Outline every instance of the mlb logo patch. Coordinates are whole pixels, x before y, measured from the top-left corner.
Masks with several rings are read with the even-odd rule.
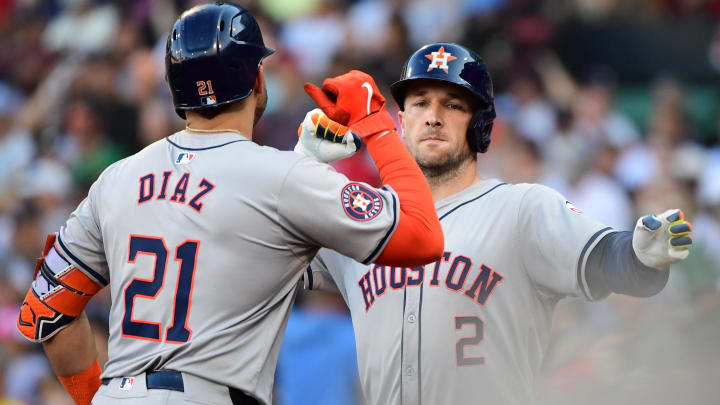
[[[209,95],[211,96],[203,97],[201,99],[201,104],[204,105],[213,105],[217,103],[216,97],[213,95]]]
[[[373,190],[359,183],[350,183],[344,187],[341,193],[341,198],[344,210],[349,217],[356,221],[368,221],[376,217],[382,211],[383,205],[383,201],[379,194]]]
[[[134,378],[132,377],[125,377],[121,379],[119,387],[120,390],[128,391],[132,389],[134,384]]]
[[[196,154],[192,153],[182,152],[184,153],[179,153],[176,159],[175,163],[178,164],[187,164],[195,158]]]
[[[565,204],[567,208],[574,212],[582,214],[583,213],[580,209],[575,206],[570,202],[566,200]]]

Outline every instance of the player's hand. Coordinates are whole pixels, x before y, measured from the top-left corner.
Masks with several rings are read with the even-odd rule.
[[[672,209],[658,215],[649,215],[639,218],[635,227],[632,240],[633,248],[639,260],[647,266],[663,270],[667,270],[671,264],[684,259],[689,255],[689,248],[693,241],[691,233],[692,225],[684,219],[684,213],[678,209]]]
[[[324,79],[322,89],[310,83],[306,83],[304,87],[305,91],[318,105],[327,116],[332,120],[348,126],[358,135],[363,138],[376,134],[395,130],[395,123],[385,108],[386,101],[380,92],[373,78],[366,73],[356,70],[352,70],[348,73],[332,78]]]
[[[352,70],[340,76],[324,79],[322,89],[311,83],[306,83],[304,87],[305,91],[332,120],[350,126],[371,114],[384,109],[386,101],[380,92],[373,78],[364,72],[356,70]]]
[[[303,121],[298,128],[298,142],[294,149],[295,152],[325,163],[343,159],[351,156],[360,149],[362,142],[359,136],[350,131],[348,127],[331,120],[319,109],[316,108],[307,113]]]

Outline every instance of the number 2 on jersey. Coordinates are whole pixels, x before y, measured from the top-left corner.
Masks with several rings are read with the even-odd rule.
[[[483,320],[476,316],[457,316],[454,318],[455,324],[455,329],[458,330],[463,329],[463,325],[470,325],[474,326],[475,335],[471,337],[464,337],[458,340],[456,344],[456,366],[467,366],[482,365],[486,362],[484,357],[470,357],[465,355],[465,346],[470,345],[477,345],[483,340],[484,328]]]
[[[154,299],[163,287],[167,266],[168,250],[163,239],[158,237],[131,235],[129,245],[129,252],[128,263],[135,263],[139,253],[154,256],[155,262],[152,279],[146,279],[134,278],[125,289],[124,294],[125,310],[122,325],[122,336],[157,341],[161,341],[161,323],[133,320],[132,314],[135,298],[139,296]],[[183,343],[188,341],[192,333],[187,326],[199,241],[191,240],[186,240],[175,249],[175,261],[179,261],[179,271],[174,300],[172,324],[167,328],[165,341],[172,343]]]

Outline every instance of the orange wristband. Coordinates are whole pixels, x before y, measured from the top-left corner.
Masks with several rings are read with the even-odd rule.
[[[58,376],[58,379],[72,398],[76,405],[90,405],[93,397],[101,384],[100,376],[101,374],[101,370],[98,361],[96,360],[86,371],[70,376]]]

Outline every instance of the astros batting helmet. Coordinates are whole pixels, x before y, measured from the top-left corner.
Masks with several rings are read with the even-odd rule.
[[[436,80],[451,83],[462,87],[468,90],[478,102],[478,107],[473,113],[467,131],[467,139],[471,149],[477,152],[483,153],[487,151],[490,143],[490,136],[495,115],[493,90],[490,76],[487,69],[482,60],[476,53],[462,46],[451,43],[435,43],[424,46],[411,55],[404,67],[399,80],[391,85],[391,92],[400,109],[404,109],[404,101],[408,87],[414,80]]]
[[[274,52],[273,49],[265,47],[259,27],[255,19],[246,9],[230,3],[216,2],[194,7],[183,13],[174,24],[167,40],[165,61],[166,65],[166,76],[172,95],[175,109],[180,118],[185,118],[185,110],[211,108],[243,99],[251,94],[262,60]]]

